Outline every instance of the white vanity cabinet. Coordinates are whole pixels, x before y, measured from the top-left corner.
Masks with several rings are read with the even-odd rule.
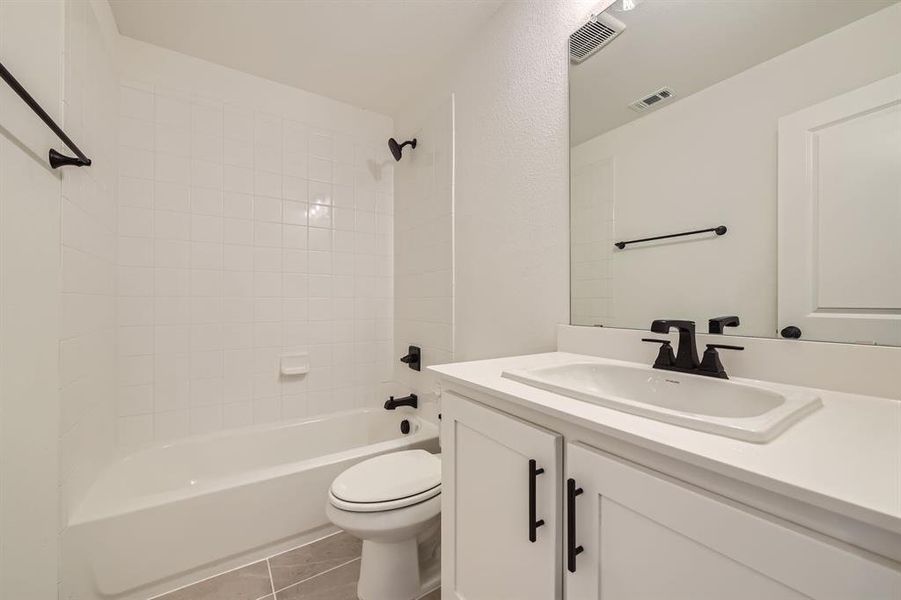
[[[830,600],[901,600],[901,566],[838,541],[577,440],[591,439],[569,424],[526,412],[537,424],[447,391],[443,392],[442,600],[684,600],[789,600],[807,598]],[[533,543],[528,536],[533,517],[542,520]],[[532,477],[529,466],[531,459],[544,472]],[[566,435],[553,433],[545,427],[562,430]]]
[[[442,600],[557,600],[562,596],[561,552],[562,437],[537,426],[445,392],[442,419],[443,482],[442,487]]]
[[[643,599],[694,600],[716,599],[745,600],[798,600],[806,598],[844,600],[896,600],[901,597],[901,578],[897,571],[804,529],[781,522],[741,505],[582,444],[566,444],[566,599],[639,600]]]

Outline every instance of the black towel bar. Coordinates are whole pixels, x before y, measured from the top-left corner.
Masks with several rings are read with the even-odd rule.
[[[61,166],[89,166],[93,163],[74,143],[9,71],[0,62],[0,76],[22,99],[60,139],[70,149],[75,153],[76,157],[65,156],[54,149],[49,149],[48,158],[50,166],[55,169]]]
[[[714,232],[718,236],[724,235],[727,231],[727,227],[722,225],[717,227],[678,233],[645,238],[633,240],[616,242],[614,245],[619,249],[623,249],[626,245],[638,243],[685,236],[710,232]]]

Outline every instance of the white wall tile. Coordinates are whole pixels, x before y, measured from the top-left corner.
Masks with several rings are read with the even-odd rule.
[[[390,370],[379,375],[375,365],[391,363],[391,344],[376,345],[376,337],[390,343],[392,281],[391,228],[379,227],[375,197],[379,184],[365,163],[354,164],[355,154],[376,157],[383,140],[360,139],[268,112],[174,89],[135,84],[121,89],[120,113],[128,135],[121,141],[123,152],[146,151],[151,164],[121,176],[119,228],[120,389],[128,394],[119,399],[119,439],[123,445],[174,439],[188,435],[339,410],[378,400],[379,384],[391,377]],[[278,358],[283,349],[309,350],[315,370],[307,376],[283,381],[278,374]],[[353,191],[358,184],[367,190],[356,204]],[[340,366],[333,363],[336,354],[348,357]]]

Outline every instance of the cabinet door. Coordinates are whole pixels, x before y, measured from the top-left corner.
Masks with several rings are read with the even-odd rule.
[[[442,600],[553,600],[561,597],[561,538],[559,525],[561,517],[562,441],[561,436],[445,391],[442,396]]]
[[[808,530],[779,523],[745,507],[580,444],[567,444],[566,521],[566,599],[573,600],[603,599],[608,600],[722,600],[791,600],[804,598],[846,600],[896,600],[901,597],[901,578],[898,571],[887,564],[876,562]],[[571,552],[573,546],[582,552]]]

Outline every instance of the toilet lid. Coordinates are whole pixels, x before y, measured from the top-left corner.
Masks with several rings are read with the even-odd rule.
[[[369,459],[355,465],[346,470],[333,481],[330,491],[335,498],[352,503],[382,503],[416,496],[440,486],[441,478],[441,463],[439,458],[423,450],[409,450],[386,454]]]

